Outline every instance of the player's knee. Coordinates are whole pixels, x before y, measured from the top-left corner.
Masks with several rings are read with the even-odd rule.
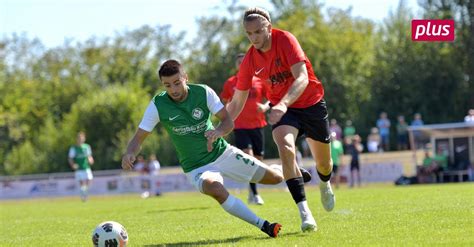
[[[222,184],[218,181],[212,180],[204,180],[202,184],[203,193],[212,197],[219,201],[221,199],[226,197],[226,191]]]
[[[332,159],[318,159],[316,162],[318,167],[325,169],[329,169],[333,166]]]
[[[274,172],[273,173],[273,174],[271,182],[273,182],[270,184],[278,184],[282,182],[283,182],[284,179],[283,174],[278,173]]]
[[[295,147],[289,143],[284,143],[280,145],[279,144],[278,148],[280,152],[281,155],[290,156],[295,156]]]

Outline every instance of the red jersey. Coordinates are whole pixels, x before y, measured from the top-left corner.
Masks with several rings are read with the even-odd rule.
[[[299,62],[305,61],[308,74],[309,84],[297,100],[288,107],[297,108],[305,108],[313,105],[319,102],[324,97],[324,90],[322,84],[315,75],[311,64],[295,37],[289,32],[277,29],[272,29],[271,48],[268,52],[262,52],[256,49],[252,46],[248,51],[240,67],[238,75],[238,82],[236,88],[240,90],[248,90],[251,86],[253,76],[263,79],[269,89],[268,98],[272,105],[276,105],[285,96],[295,79],[292,74],[291,70],[291,66]]]
[[[266,95],[265,85],[263,81],[255,77],[251,82],[251,89],[250,87],[248,98],[241,113],[236,119],[234,123],[236,129],[248,129],[261,128],[266,126],[265,114],[257,110],[257,103],[262,103],[262,99],[267,96]],[[226,81],[224,85],[223,90],[220,95],[221,99],[230,102],[233,96],[234,92],[237,82],[237,76],[232,76]]]

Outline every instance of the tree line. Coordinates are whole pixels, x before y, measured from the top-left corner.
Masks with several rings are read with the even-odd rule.
[[[133,134],[149,101],[162,87],[155,71],[165,59],[174,58],[183,62],[191,82],[207,84],[219,94],[225,80],[236,72],[234,65],[236,54],[247,51],[249,44],[241,25],[241,16],[245,8],[234,1],[228,5],[219,7],[224,14],[217,16],[204,16],[197,20],[199,28],[197,38],[186,41],[186,32],[174,32],[170,25],[144,26],[134,30],[118,32],[114,37],[94,38],[78,43],[66,42],[61,46],[50,48],[43,45],[40,40],[30,38],[26,35],[12,34],[0,40],[0,175],[10,175],[68,171],[67,151],[74,142],[76,133],[82,130],[87,133],[87,142],[92,146],[96,163],[94,169],[117,169],[128,140]],[[271,13],[274,27],[288,30],[296,36],[314,67],[315,73],[324,84],[330,117],[341,121],[351,119],[361,135],[366,137],[381,111],[387,112],[393,123],[397,115],[411,116],[416,112],[422,113],[425,123],[460,122],[468,109],[474,107],[474,24],[474,2],[466,0],[427,0],[419,1],[425,19],[454,19],[456,24],[456,40],[452,42],[411,42],[411,22],[413,14],[404,1],[381,23],[358,17],[352,17],[350,9],[326,9],[316,0],[272,0],[274,9]],[[156,153],[162,165],[177,165],[177,158],[168,136],[158,125],[155,133],[148,138],[142,149],[144,154]],[[266,157],[277,157],[277,153],[270,134],[267,130]]]

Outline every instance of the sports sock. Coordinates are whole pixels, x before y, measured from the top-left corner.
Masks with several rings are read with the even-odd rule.
[[[230,214],[243,220],[261,229],[265,221],[257,216],[239,199],[231,195],[230,194],[225,202],[221,204],[221,205],[224,210]]]
[[[302,201],[306,201],[303,177],[296,177],[298,178],[293,178],[286,181],[286,183],[291,194],[296,204]]]
[[[311,213],[311,212],[308,205],[306,200],[304,201],[302,201],[298,203],[297,204],[300,214],[300,217],[303,219],[305,219],[307,215],[310,215]]]
[[[322,182],[326,182],[330,180],[332,173],[332,169],[331,172],[327,175],[322,175],[318,170],[317,172],[319,177]]]
[[[252,195],[257,195],[258,194],[257,191],[256,184],[254,183],[249,183],[250,188],[252,193],[254,194]]]

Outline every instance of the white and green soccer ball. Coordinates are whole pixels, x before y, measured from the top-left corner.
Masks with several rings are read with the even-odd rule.
[[[94,246],[99,247],[125,247],[128,242],[128,235],[126,229],[119,223],[112,221],[107,221],[99,224],[94,230],[92,234],[92,241]]]

